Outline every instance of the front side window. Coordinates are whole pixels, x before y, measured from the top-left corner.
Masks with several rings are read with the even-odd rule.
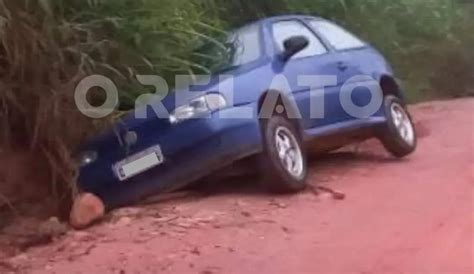
[[[346,50],[364,47],[366,44],[354,35],[350,33],[342,28],[332,23],[326,21],[312,20],[309,24],[321,35],[337,50]]]
[[[316,37],[314,33],[302,23],[298,21],[293,20],[291,21],[281,21],[273,24],[273,37],[276,44],[279,50],[282,51],[284,50],[284,42],[288,39],[295,36],[303,36],[307,38],[309,42],[308,47],[304,49],[300,52],[293,56],[292,59],[301,58],[320,55],[327,53],[327,50],[318,37]]]

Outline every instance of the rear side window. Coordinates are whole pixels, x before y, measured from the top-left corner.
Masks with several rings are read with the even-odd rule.
[[[302,23],[298,21],[293,20],[289,21],[281,21],[273,24],[273,36],[274,40],[278,47],[280,51],[284,51],[284,41],[294,36],[302,36],[306,37],[309,41],[308,47],[303,50],[292,57],[293,59],[306,57],[320,55],[327,53],[327,50],[318,37],[316,37],[314,33]]]
[[[337,50],[346,50],[364,47],[366,44],[361,40],[354,35],[340,27],[332,23],[326,21],[310,20],[310,25],[321,35]]]

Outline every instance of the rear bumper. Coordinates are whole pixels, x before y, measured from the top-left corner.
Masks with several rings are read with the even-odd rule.
[[[212,114],[208,119],[191,120],[170,128],[167,132],[157,133],[162,138],[157,138],[165,156],[165,162],[161,165],[127,180],[120,181],[113,170],[112,165],[123,159],[105,160],[100,160],[92,166],[84,168],[81,172],[79,179],[81,190],[94,193],[104,200],[109,209],[135,202],[150,195],[180,188],[230,164],[235,161],[260,152],[262,148],[259,124],[257,119],[225,119],[219,117],[231,115],[240,111],[238,106]]]

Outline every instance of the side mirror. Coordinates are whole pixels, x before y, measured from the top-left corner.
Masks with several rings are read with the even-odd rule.
[[[304,36],[293,36],[284,41],[283,46],[284,44],[284,51],[281,56],[283,61],[285,62],[289,60],[290,58],[304,49],[309,45],[309,40]]]

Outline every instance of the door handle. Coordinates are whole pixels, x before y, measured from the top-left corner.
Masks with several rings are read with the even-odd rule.
[[[337,66],[339,70],[344,71],[349,67],[347,63],[342,61],[341,61],[337,63]]]

